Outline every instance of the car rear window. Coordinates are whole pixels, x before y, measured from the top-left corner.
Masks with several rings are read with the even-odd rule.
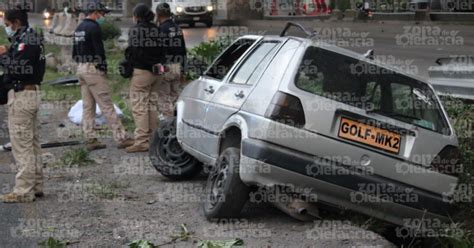
[[[295,79],[295,85],[300,89],[337,101],[357,107],[395,119],[443,134],[450,134],[449,127],[433,91],[425,84],[417,80],[398,73],[375,64],[371,64],[343,55],[317,47],[309,47],[304,56]]]

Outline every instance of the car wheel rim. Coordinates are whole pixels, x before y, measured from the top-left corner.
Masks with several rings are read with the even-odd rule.
[[[179,168],[184,166],[188,164],[193,158],[183,150],[178,141],[173,129],[164,129],[163,134],[160,140],[160,143],[158,147],[158,154],[162,160],[169,163],[173,167]]]
[[[214,208],[217,204],[223,200],[224,194],[224,185],[228,175],[229,161],[224,157],[221,161],[216,169],[210,174],[208,184],[208,201],[210,209]]]

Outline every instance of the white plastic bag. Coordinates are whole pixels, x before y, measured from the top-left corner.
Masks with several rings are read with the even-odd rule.
[[[70,121],[76,124],[80,125],[82,124],[83,106],[83,101],[80,99],[77,103],[72,106],[68,114],[68,117]],[[103,116],[101,111],[98,105],[96,105],[96,124],[101,125],[107,124],[106,123],[106,118]],[[119,117],[123,117],[123,112],[115,105],[114,104],[114,108]]]

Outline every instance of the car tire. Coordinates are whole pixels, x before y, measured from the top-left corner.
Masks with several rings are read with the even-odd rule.
[[[239,216],[242,209],[249,198],[250,188],[241,181],[239,172],[240,162],[240,148],[229,147],[222,152],[219,157],[215,167],[213,167],[209,175],[206,185],[204,207],[204,213],[207,219],[235,218]]]
[[[173,180],[183,180],[192,178],[198,174],[202,170],[202,166],[198,160],[183,150],[176,137],[176,117],[159,122],[161,123],[153,135],[149,151],[150,160],[155,169],[164,176]]]
[[[213,21],[211,20],[206,22],[206,26],[209,28],[213,26]]]
[[[190,28],[194,28],[196,24],[197,23],[191,22],[190,21],[189,26]]]

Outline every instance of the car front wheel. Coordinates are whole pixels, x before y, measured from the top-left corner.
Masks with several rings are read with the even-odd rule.
[[[184,151],[178,142],[176,135],[176,118],[170,118],[161,122],[158,128],[154,133],[151,143],[149,153],[152,164],[163,176],[175,180],[191,179],[201,171],[202,167],[199,161]]]
[[[206,187],[206,199],[204,203],[204,212],[206,217],[209,219],[235,218],[239,216],[241,211],[248,199],[250,191],[249,187],[242,182],[239,175],[240,159],[240,149],[231,147],[224,150],[219,157],[215,167],[210,171]]]

